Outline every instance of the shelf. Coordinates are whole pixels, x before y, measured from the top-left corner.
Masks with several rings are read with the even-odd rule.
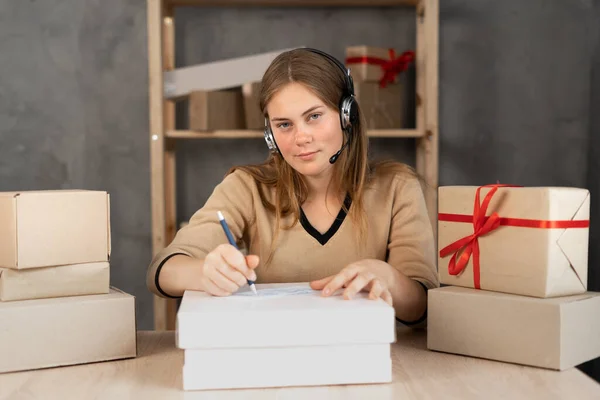
[[[360,6],[364,7],[387,6],[416,6],[419,0],[373,0],[369,1],[361,0],[167,0],[168,3],[173,6],[217,6],[221,7],[234,6],[262,6],[285,7],[314,7],[335,6],[356,7]]]
[[[166,132],[166,138],[177,139],[228,139],[251,138],[263,138],[264,136],[262,131],[258,130],[226,130],[204,131],[178,130],[170,130]],[[378,129],[374,130],[368,130],[366,134],[370,137],[382,137],[405,138],[417,138],[423,136],[422,132],[415,129]]]
[[[149,131],[150,147],[152,227],[152,255],[156,254],[172,241],[177,231],[177,141],[185,139],[211,139],[215,140],[248,138],[262,141],[264,136],[261,128],[255,129],[199,131],[186,129],[176,130],[176,101],[165,97],[165,73],[175,70],[175,11],[178,6],[216,7],[271,7],[275,8],[296,7],[415,7],[415,22],[416,48],[415,67],[417,71],[415,85],[416,106],[415,115],[415,129],[367,130],[369,138],[414,138],[416,156],[415,169],[427,184],[424,189],[425,202],[431,218],[434,239],[437,233],[438,146],[439,56],[439,0],[146,0],[149,88]],[[154,330],[176,330],[177,300],[153,296]],[[208,46],[210,38],[196,38],[202,46],[202,39]]]

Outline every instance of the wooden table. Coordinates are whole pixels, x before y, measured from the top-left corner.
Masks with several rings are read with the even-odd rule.
[[[393,384],[327,386],[239,390],[222,390],[185,392],[181,390],[181,370],[184,352],[175,348],[174,332],[138,332],[138,357],[133,359],[5,374],[0,374],[0,399],[165,399],[317,399],[321,398],[334,399],[449,399],[491,398],[518,399],[600,399],[600,385],[576,368],[560,372],[428,351],[426,347],[426,332],[399,328],[397,343],[393,344]]]

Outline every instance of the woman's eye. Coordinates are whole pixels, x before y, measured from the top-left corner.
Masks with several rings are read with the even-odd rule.
[[[285,129],[289,127],[289,123],[285,122],[279,124],[276,126],[280,129]]]
[[[321,116],[320,115],[320,114],[317,113],[315,114],[310,115],[310,118],[312,119],[316,119]]]

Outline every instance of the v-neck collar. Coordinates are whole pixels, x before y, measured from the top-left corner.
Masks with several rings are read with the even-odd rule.
[[[307,218],[303,210],[300,206],[300,222],[305,231],[317,240],[321,245],[325,245],[333,236],[339,229],[345,218],[347,214],[343,207],[341,207],[334,221],[329,229],[323,234],[313,227]],[[351,197],[347,194],[344,201],[345,208],[349,209],[352,202]]]

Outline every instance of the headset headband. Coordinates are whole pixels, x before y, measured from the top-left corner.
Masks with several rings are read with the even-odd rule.
[[[318,54],[323,56],[329,60],[334,64],[343,72],[345,83],[345,89],[347,93],[343,94],[346,96],[354,96],[354,88],[352,80],[350,76],[349,70],[336,58],[327,53],[317,49],[311,48],[305,48],[305,50]]]

